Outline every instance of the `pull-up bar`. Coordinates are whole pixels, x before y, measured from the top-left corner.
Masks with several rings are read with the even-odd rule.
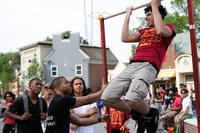
[[[105,19],[103,20],[107,19],[117,16],[121,15],[127,12],[125,11],[127,10],[123,11],[122,11],[111,15],[103,18]],[[149,2],[145,4],[144,4],[134,7],[133,6],[133,10],[135,10],[146,6],[150,5],[150,2]]]

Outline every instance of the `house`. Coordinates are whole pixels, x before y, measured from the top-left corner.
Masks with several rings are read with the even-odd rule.
[[[80,37],[78,33],[72,33],[69,39],[63,39],[61,34],[57,34],[53,36],[53,42],[44,41],[40,41],[36,43],[22,47],[19,49],[21,57],[21,67],[20,65],[21,70],[23,83],[24,81],[27,86],[27,81],[26,77],[27,73],[27,70],[31,63],[34,58],[38,61],[44,73],[45,78],[45,82],[50,82],[54,78],[58,76],[64,76],[69,80],[76,76],[82,77],[86,82],[86,86],[91,88],[95,91],[101,86],[103,77],[102,76],[102,61],[101,48],[96,46],[80,45]],[[111,51],[107,47],[106,51],[107,57],[107,70],[113,69],[116,65],[118,61]]]
[[[86,86],[89,87],[95,91],[102,85],[103,74],[102,69],[102,58],[101,49],[100,47],[84,45],[80,45],[80,41],[79,39],[80,37],[78,33],[72,33],[69,39],[63,39],[61,34],[57,34],[53,36],[53,43],[52,48],[48,55],[44,58],[45,78],[47,82],[49,82],[54,78],[58,76],[64,76],[69,80],[76,76],[78,76],[82,77],[85,81],[86,82]],[[111,51],[107,47],[106,51],[107,57],[107,66],[108,70],[113,69],[116,65],[118,61]]]
[[[43,68],[44,60],[44,59],[49,53],[52,49],[52,42],[44,41],[39,41],[39,42],[29,45],[22,47],[19,49],[20,56],[20,60],[21,64],[20,65],[21,77],[23,81],[27,85],[26,77],[27,75],[27,70],[31,63],[34,58],[38,61],[41,67],[42,71],[44,71],[44,66]]]

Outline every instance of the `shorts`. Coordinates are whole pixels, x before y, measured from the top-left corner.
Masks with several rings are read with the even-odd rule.
[[[124,96],[125,100],[131,100],[129,101],[140,100],[144,100],[146,97],[148,93],[148,89],[150,84],[156,79],[157,75],[157,70],[148,62],[133,62],[127,66],[123,72],[122,72],[112,80],[111,81],[105,89],[102,95],[101,99],[111,102],[115,102],[119,101],[122,96]]]

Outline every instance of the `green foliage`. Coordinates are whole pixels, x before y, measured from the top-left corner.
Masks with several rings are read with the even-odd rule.
[[[65,39],[69,39],[71,34],[71,31],[65,31],[63,32],[62,33],[62,38]]]
[[[62,34],[62,38],[65,39],[69,39],[71,34],[71,31],[65,31],[60,34]],[[86,38],[85,40],[84,38],[80,36],[80,44],[88,45],[89,44]],[[46,41],[48,41],[52,42],[52,38],[48,37],[44,40]]]
[[[170,23],[174,25],[176,27],[177,33],[180,33],[184,31],[184,30],[188,30],[189,29],[188,22],[188,17],[186,16],[180,16],[177,12],[171,15],[166,16],[164,21],[166,24]]]
[[[136,50],[136,46],[133,44],[131,47],[131,51],[132,55],[134,55]]]
[[[29,67],[28,66],[28,70],[27,77],[28,79],[35,78],[35,77],[40,79],[43,80],[44,78],[44,74],[42,70],[40,65],[39,64],[39,63],[36,58],[33,58],[31,61],[31,63]]]
[[[10,52],[8,53],[0,53],[0,81],[2,82],[2,86],[4,90],[7,90],[8,88],[8,84],[14,80],[15,78],[15,67],[18,66],[19,66],[20,62],[20,56],[18,52]]]
[[[84,45],[88,45],[89,44],[87,40],[82,37],[80,37],[80,43]]]
[[[53,41],[52,38],[48,37],[46,37],[45,41],[53,42],[51,41]]]
[[[179,21],[180,23],[179,25],[178,23],[175,25],[176,29],[180,27],[180,25],[181,23],[182,27],[186,27],[182,29],[184,30],[188,30],[188,28],[189,22],[187,18],[187,25],[186,23],[184,26],[183,24],[186,22],[182,23],[184,22],[181,22],[182,20],[185,21],[184,19],[188,17],[186,16],[188,16],[188,11],[187,0],[172,0],[171,2],[173,10],[174,10],[174,14],[182,14],[179,16],[176,15],[175,18],[175,19],[179,19],[181,21]],[[193,0],[194,16],[195,21],[196,33],[199,34],[200,34],[200,18],[199,20],[200,12],[200,0]],[[200,38],[200,37],[197,36],[197,38]],[[185,18],[183,19],[184,16]],[[178,30],[180,30],[179,28]]]

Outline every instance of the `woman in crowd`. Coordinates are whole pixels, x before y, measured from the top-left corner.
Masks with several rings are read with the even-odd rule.
[[[80,116],[78,117],[98,117],[98,110],[96,104],[97,103],[93,103],[91,104],[85,105],[72,109],[71,111],[76,114]],[[72,95],[76,97],[84,96],[88,95],[88,92],[86,87],[85,82],[81,77],[77,77],[73,78],[71,82],[72,88]],[[94,130],[92,125],[88,126],[79,126],[72,124],[70,126],[71,131],[69,132],[82,133],[94,133]]]
[[[4,122],[3,133],[11,133],[9,132],[14,133],[15,133],[15,120],[8,117],[5,117]],[[15,94],[13,92],[9,91],[7,91],[6,93],[5,91],[4,98],[6,101],[6,111],[8,109],[10,105],[14,102],[15,98]]]

